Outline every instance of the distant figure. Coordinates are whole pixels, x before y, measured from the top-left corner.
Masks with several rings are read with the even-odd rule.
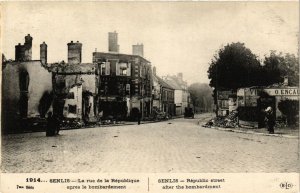
[[[138,125],[140,125],[141,117],[141,112],[139,110],[137,114]]]
[[[53,116],[52,112],[49,112],[48,114],[47,121],[46,136],[54,136],[59,134],[59,122],[58,118],[54,115]]]
[[[270,134],[274,134],[275,118],[272,107],[269,106],[265,111],[266,113],[266,119],[265,119],[267,123],[267,127]]]

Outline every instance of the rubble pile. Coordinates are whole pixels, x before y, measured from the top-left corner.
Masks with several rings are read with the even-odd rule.
[[[207,128],[214,127],[233,128],[234,128],[238,126],[238,115],[237,111],[232,111],[230,114],[224,117],[216,117],[208,121],[206,124],[202,125],[204,127],[209,127]]]

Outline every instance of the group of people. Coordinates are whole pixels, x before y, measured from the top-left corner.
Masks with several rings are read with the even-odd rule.
[[[60,122],[58,117],[54,114],[53,116],[52,112],[49,112],[48,114],[47,121],[46,136],[52,136],[59,135],[60,126]]]

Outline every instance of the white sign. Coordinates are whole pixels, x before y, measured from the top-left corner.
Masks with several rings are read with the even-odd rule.
[[[264,89],[264,91],[268,93],[271,96],[299,96],[299,89],[297,88],[286,88],[282,89]]]

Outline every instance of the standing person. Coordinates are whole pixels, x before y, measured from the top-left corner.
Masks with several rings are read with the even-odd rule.
[[[266,119],[268,130],[270,134],[274,134],[275,118],[272,107],[269,106],[265,111],[266,111]]]
[[[138,109],[137,113],[138,125],[140,125],[141,117],[141,113]]]

